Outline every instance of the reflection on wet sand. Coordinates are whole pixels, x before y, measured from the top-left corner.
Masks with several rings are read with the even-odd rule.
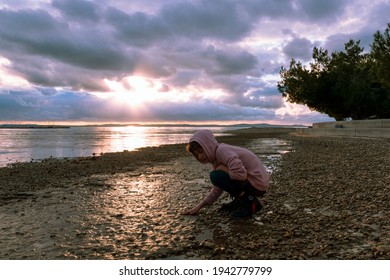
[[[1,206],[0,218],[1,224],[0,259],[208,259],[213,254],[233,256],[226,243],[232,236],[243,234],[243,230],[252,230],[258,226],[256,219],[245,222],[245,228],[241,221],[233,221],[226,216],[216,212],[217,205],[207,208],[199,216],[183,216],[179,214],[185,209],[191,207],[204,197],[210,187],[208,179],[210,166],[200,164],[193,157],[189,156],[121,173],[93,175],[71,181],[61,188],[50,188],[37,191],[30,196],[14,203],[9,203]],[[276,161],[271,157],[278,154],[278,148],[268,148],[266,154],[260,155],[270,171],[275,167]],[[262,144],[256,141],[251,144],[256,153],[263,153]],[[283,150],[288,149],[288,141],[279,145]],[[229,200],[228,196],[223,196],[218,203]]]
[[[91,158],[81,158],[70,161],[53,160],[31,164],[19,164],[12,168],[0,169],[0,259],[244,259],[390,259],[388,228],[389,174],[389,141],[382,139],[350,139],[283,136],[276,141],[246,135],[223,139],[252,149],[260,156],[269,170],[273,170],[271,185],[268,193],[262,200],[264,209],[252,219],[245,221],[230,220],[228,216],[215,211],[224,200],[228,202],[229,196],[221,197],[217,204],[203,209],[198,216],[181,216],[179,212],[196,204],[209,190],[209,166],[200,164],[185,152],[183,145],[171,145],[161,148],[149,148],[141,151],[109,154]],[[293,148],[295,152],[284,154],[280,162],[280,154]],[[264,149],[266,141],[271,145]]]
[[[96,235],[89,236],[88,245],[97,239],[103,243],[97,248],[105,248],[110,245],[114,248],[100,257],[106,258],[128,258],[132,259],[157,258],[179,259],[198,258],[209,258],[204,250],[208,251],[212,247],[218,255],[226,249],[224,243],[229,235],[243,234],[243,228],[248,230],[259,225],[259,221],[255,219],[249,222],[250,226],[243,226],[243,221],[235,221],[222,214],[214,212],[217,207],[211,207],[198,216],[181,216],[180,212],[196,204],[207,192],[210,187],[208,180],[209,166],[202,166],[191,158],[186,158],[181,161],[148,168],[141,173],[126,173],[113,176],[97,176],[93,177],[106,184],[107,189],[94,198],[95,212],[91,220],[97,221],[104,217],[105,221],[109,220],[112,233],[105,228],[104,224],[94,224],[102,229],[100,230],[95,229],[95,233],[107,232],[110,236],[105,238]],[[268,149],[263,159],[270,170],[275,169],[275,160],[271,155],[276,155],[281,148],[284,150],[289,149],[287,141],[279,143]],[[259,152],[264,143],[253,142],[254,153]],[[219,203],[229,200],[226,194]]]

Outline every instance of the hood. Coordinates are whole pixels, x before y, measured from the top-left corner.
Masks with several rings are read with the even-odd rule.
[[[219,144],[215,138],[215,137],[211,131],[207,130],[201,130],[197,132],[191,137],[190,142],[194,141],[200,144],[200,145],[203,149],[210,163],[214,164],[216,160],[216,150]]]

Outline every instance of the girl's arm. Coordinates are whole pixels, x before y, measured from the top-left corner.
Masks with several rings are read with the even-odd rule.
[[[189,210],[182,212],[182,215],[195,215],[204,207],[213,204],[221,195],[223,191],[223,190],[217,187],[213,186],[213,187],[203,201],[193,208]]]
[[[204,207],[208,205],[209,204],[205,201],[202,201],[202,202],[198,204],[198,205],[193,208],[189,210],[187,210],[181,213],[183,215],[194,215],[198,214],[199,211]]]

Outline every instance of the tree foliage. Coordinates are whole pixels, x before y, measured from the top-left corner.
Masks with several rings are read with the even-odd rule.
[[[289,69],[282,67],[280,72],[281,80],[278,84],[278,89],[289,102],[307,105],[310,109],[327,114],[337,120],[343,120],[348,118],[357,119],[380,118],[390,118],[390,22],[384,33],[376,32],[371,47],[371,52],[365,53],[359,41],[350,40],[345,45],[344,51],[328,53],[326,49],[314,47],[313,52],[313,61],[307,66],[298,61],[291,59]]]

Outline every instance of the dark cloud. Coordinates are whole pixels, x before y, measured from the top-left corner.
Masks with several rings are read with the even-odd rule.
[[[59,21],[46,12],[41,10],[20,10],[18,11],[0,10],[0,36],[5,54],[13,60],[17,61],[20,54],[30,54],[32,59],[36,59],[37,56],[50,59],[55,62],[57,61],[89,69],[99,69],[125,71],[127,70],[131,71],[134,67],[137,57],[136,53],[131,51],[121,50],[114,46],[103,36],[93,29],[87,30],[74,30],[70,24]]]
[[[119,39],[131,45],[138,47],[149,47],[160,41],[169,39],[171,36],[171,32],[166,24],[162,19],[155,16],[140,12],[138,12],[131,14],[126,13],[118,9],[111,7],[106,12],[106,20],[110,25],[114,27],[115,35],[119,37]]]
[[[0,28],[1,36],[9,40],[18,39],[20,40],[27,37],[31,40],[36,36],[41,36],[46,33],[53,33],[62,31],[68,29],[68,24],[64,23],[57,22],[47,11],[41,10],[24,9],[15,11],[7,9],[0,9],[0,19],[1,23]]]
[[[283,47],[283,52],[288,59],[295,58],[293,59],[307,61],[311,59],[312,55],[312,52],[314,45],[311,41],[305,38],[301,38],[295,37],[292,40],[287,42]]]
[[[317,22],[330,22],[334,21],[338,17],[342,16],[345,10],[346,6],[351,4],[351,1],[347,0],[332,0],[322,1],[303,0],[296,1],[298,11],[299,10],[302,11],[302,14],[312,21]]]
[[[124,82],[126,76],[139,75],[156,80],[162,85],[157,91],[163,95],[174,90],[178,92],[194,91],[192,103],[173,102],[146,104],[144,118],[165,118],[169,120],[203,120],[239,118],[255,119],[276,118],[275,109],[283,107],[283,101],[276,87],[280,66],[286,64],[291,57],[306,62],[310,60],[313,46],[323,46],[332,50],[342,49],[349,38],[362,41],[363,47],[368,47],[376,30],[384,30],[390,10],[389,2],[367,3],[362,0],[349,1],[345,0],[316,1],[306,0],[245,0],[241,1],[225,0],[203,0],[185,1],[178,0],[156,1],[151,0],[137,1],[114,0],[106,1],[71,0],[34,1],[29,0],[3,0],[0,10],[0,58],[6,58],[10,63],[0,63],[0,73],[11,73],[26,80],[31,86],[31,91],[20,91],[0,86],[0,119],[12,118],[20,120],[46,118],[66,120],[87,119],[133,120],[143,117],[123,106],[108,104],[107,100],[96,97],[92,92],[106,92],[110,91],[104,79]],[[201,91],[224,92],[223,96],[202,95]],[[347,28],[349,20],[360,25]]]
[[[98,5],[91,1],[79,0],[53,0],[52,5],[63,13],[66,18],[84,21],[88,21],[97,22],[100,20],[100,9]]]
[[[237,40],[242,38],[249,34],[251,30],[251,22],[247,20],[246,15],[240,12],[239,6],[236,1],[230,1],[216,0],[212,1],[204,0],[199,1],[187,2],[179,2],[165,6],[161,10],[161,16],[174,34],[195,39],[217,39],[229,41]]]
[[[227,75],[250,74],[252,71],[257,69],[258,65],[257,57],[249,52],[240,48],[230,48],[226,46],[222,48],[219,48],[213,45],[209,45],[203,46],[201,45],[196,48],[181,49],[176,51],[172,54],[167,55],[167,60],[174,61],[174,65],[179,65],[184,68],[191,69],[196,69],[207,73],[211,75]]]
[[[16,71],[23,78],[33,84],[46,87],[68,87],[77,90],[104,91],[108,90],[107,86],[103,82],[102,78],[110,75],[110,71],[105,74],[101,71],[90,71],[85,69],[81,69],[73,66],[53,61],[47,58],[38,57],[32,58],[27,58],[23,57],[17,57],[16,63],[12,66],[12,71]]]
[[[162,119],[172,121],[178,121],[182,120],[187,121],[216,121],[231,120],[229,121],[246,120],[257,121],[263,119],[271,119],[275,117],[274,110],[250,107],[243,107],[232,104],[223,104],[209,100],[201,100],[195,101],[192,104],[168,103],[161,104],[157,103],[150,104],[149,109],[152,113],[149,121],[157,121]]]
[[[230,75],[250,73],[250,72],[258,67],[257,60],[256,56],[246,51],[230,51],[230,52],[219,50],[214,50],[208,58],[212,61],[212,68],[204,69],[209,73],[213,75]]]
[[[276,0],[272,1],[264,0],[245,0],[240,2],[247,13],[253,18],[261,18],[272,19],[284,17],[293,17],[295,12],[293,11],[295,10],[294,5],[294,1],[288,0]]]
[[[347,6],[352,3],[347,0],[334,0],[324,1],[302,0],[290,1],[292,0],[276,0],[272,1],[264,0],[245,0],[240,2],[240,4],[252,18],[271,20],[289,20],[310,22],[314,24],[320,24],[324,22],[331,22],[342,16]]]
[[[106,12],[106,21],[113,26],[117,36],[122,40],[137,47],[146,47],[151,46],[157,42],[180,38],[198,39],[202,40],[211,39],[226,41],[234,41],[243,38],[251,32],[252,24],[248,21],[245,13],[240,12],[241,10],[235,1],[203,1],[186,2],[178,2],[165,5],[155,14],[150,14],[143,12],[139,12],[129,13],[113,7],[108,8]]]

